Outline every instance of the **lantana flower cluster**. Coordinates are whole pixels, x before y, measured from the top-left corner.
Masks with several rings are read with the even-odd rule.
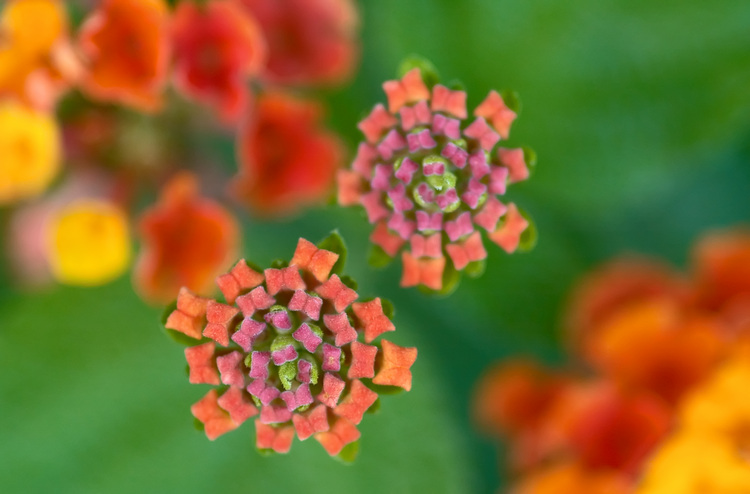
[[[517,480],[511,492],[524,494],[633,493],[713,494],[750,491],[750,465],[747,460],[750,405],[745,392],[750,375],[750,232],[742,230],[708,234],[695,247],[691,273],[685,276],[655,261],[631,258],[614,261],[589,275],[574,291],[567,319],[576,366],[585,363],[590,371],[587,377],[571,370],[556,371],[527,360],[502,364],[488,371],[477,388],[474,408],[477,422],[485,431],[505,439],[508,451],[508,468]]]
[[[182,285],[205,294],[208,281],[228,266],[225,259],[233,256],[238,247],[231,213],[217,203],[208,207],[199,197],[198,188],[173,185],[186,180],[174,171],[185,166],[199,171],[197,176],[216,183],[216,167],[189,146],[196,134],[206,134],[206,120],[197,107],[206,107],[220,124],[219,132],[235,132],[240,167],[233,182],[204,187],[204,192],[230,191],[256,213],[271,216],[288,215],[327,199],[344,154],[340,138],[323,126],[324,107],[316,101],[289,92],[344,83],[351,77],[359,56],[359,16],[352,0],[277,1],[273,0],[108,0],[92,3],[64,2],[60,0],[8,0],[0,9],[0,206],[18,205],[13,221],[8,240],[20,278],[40,282],[50,277],[66,284],[100,285],[124,274],[133,258],[131,230],[143,241],[135,279],[138,292],[151,302],[161,302]],[[182,203],[197,202],[214,220],[189,222],[175,213],[169,220],[155,220],[153,209],[187,210],[170,199],[178,188],[194,190],[183,195]],[[167,230],[198,238],[208,256],[190,255],[188,243],[170,242],[168,233],[155,231],[154,224],[170,225]],[[95,263],[84,246],[99,243],[121,253],[117,262]],[[138,220],[139,198],[164,185],[163,200]],[[124,221],[125,228],[94,228],[91,220],[104,210],[112,212],[110,225]],[[94,243],[54,241],[73,231],[85,232]],[[87,267],[75,274],[76,263],[65,259],[88,259]],[[49,195],[41,197],[63,174],[63,180]],[[66,207],[75,208],[81,214],[63,215]],[[153,254],[164,250],[168,243],[171,255]],[[181,258],[178,269],[169,258]],[[170,96],[170,86],[183,98]]]
[[[367,139],[359,147],[351,169],[340,171],[338,177],[338,201],[345,206],[360,205],[365,209],[369,223],[376,225],[370,240],[387,256],[394,257],[401,253],[403,268],[402,286],[422,286],[435,291],[448,290],[453,283],[451,274],[457,271],[482,272],[482,263],[487,256],[483,235],[511,254],[520,246],[524,233],[531,234],[529,220],[515,204],[501,201],[509,185],[528,179],[536,158],[529,149],[501,147],[497,145],[507,139],[518,111],[511,98],[492,91],[474,111],[472,119],[468,116],[465,91],[440,84],[429,85],[424,81],[430,74],[418,66],[410,70],[399,80],[387,81],[383,86],[388,98],[388,107],[378,103],[372,111],[358,126]]]
[[[185,351],[191,383],[215,386],[203,398],[192,406],[192,413],[203,425],[206,435],[212,440],[255,417],[256,443],[259,449],[285,453],[289,451],[295,434],[301,441],[313,436],[331,456],[343,454],[347,460],[355,452],[360,433],[357,427],[366,412],[375,409],[380,389],[399,388],[410,391],[412,380],[411,367],[417,356],[417,348],[405,348],[378,337],[396,329],[390,317],[390,305],[379,298],[361,302],[351,280],[338,275],[341,255],[300,238],[292,260],[261,271],[241,260],[226,274],[215,279],[225,301],[202,298],[185,289],[180,291],[175,308],[167,317],[165,327],[190,339],[191,345]],[[341,246],[337,235],[321,245]]]

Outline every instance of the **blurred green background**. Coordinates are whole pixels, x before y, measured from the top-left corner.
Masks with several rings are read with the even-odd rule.
[[[525,105],[510,142],[532,146],[540,157],[534,179],[512,189],[509,195],[536,218],[541,240],[533,253],[508,256],[492,245],[486,275],[476,280],[465,278],[454,295],[441,301],[398,287],[399,265],[375,272],[365,265],[370,227],[357,210],[316,209],[295,220],[281,223],[259,222],[243,215],[246,256],[261,266],[292,253],[298,236],[317,240],[339,227],[351,247],[347,272],[359,281],[362,296],[385,296],[396,304],[394,342],[419,348],[413,392],[384,398],[381,412],[363,420],[360,459],[351,467],[330,459],[317,443],[296,441],[289,456],[262,457],[254,450],[254,434],[249,423],[212,443],[194,429],[189,407],[207,391],[186,381],[183,351],[159,329],[158,311],[139,302],[127,278],[99,289],[56,288],[40,294],[16,293],[3,274],[0,283],[0,492],[319,492],[458,493],[493,492],[503,483],[496,444],[473,431],[468,406],[473,383],[488,364],[511,355],[531,355],[551,363],[564,362],[558,324],[567,292],[576,278],[597,263],[626,251],[656,255],[684,267],[691,243],[706,229],[730,226],[750,219],[750,3],[746,0],[573,0],[362,0],[364,48],[360,72],[350,88],[329,94],[331,123],[353,148],[360,138],[354,124],[374,103],[385,100],[379,83],[393,76],[401,58],[415,52],[432,59],[445,80],[462,79],[468,90],[471,109],[493,88],[518,90]]]

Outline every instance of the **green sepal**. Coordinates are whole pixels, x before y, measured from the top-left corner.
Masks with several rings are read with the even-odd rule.
[[[250,395],[252,400],[257,408],[260,409],[262,408],[262,401],[261,403],[260,399],[253,395]]]
[[[485,260],[470,262],[463,270],[469,277],[476,278],[480,276],[485,272],[486,264]]]
[[[352,464],[356,459],[358,455],[359,451],[359,445],[361,441],[357,440],[353,442],[346,445],[336,457],[339,460],[345,464]]]
[[[402,393],[405,391],[403,388],[395,386],[388,386],[373,384],[371,381],[367,383],[367,387],[379,395],[397,395]]]
[[[534,248],[538,241],[538,231],[535,223],[532,217],[526,211],[519,208],[519,212],[528,222],[528,227],[521,233],[518,249],[519,252],[527,252]]]
[[[420,69],[422,78],[425,84],[431,89],[436,84],[440,82],[439,74],[434,64],[425,58],[418,55],[410,55],[403,60],[399,66],[398,77],[401,78],[412,69],[416,68]]]
[[[323,339],[324,335],[322,329],[318,326],[312,323],[307,322],[307,324],[309,328],[310,328],[312,332],[322,339]]]
[[[382,403],[380,399],[381,398],[377,398],[373,404],[367,409],[365,413],[371,414],[375,414],[379,412],[381,408]]]
[[[518,115],[520,115],[522,105],[520,97],[518,93],[514,91],[507,90],[500,93],[503,100],[507,107],[513,111]]]
[[[386,253],[380,246],[376,245],[372,245],[368,257],[368,263],[371,267],[376,268],[383,268],[389,265],[394,259]]]
[[[252,365],[252,352],[247,354],[243,362],[246,368],[250,369]]]
[[[522,147],[524,156],[524,161],[527,167],[530,177],[534,173],[537,163],[537,155],[535,151],[531,148],[527,146]]]
[[[333,230],[328,237],[325,238],[318,243],[318,248],[333,252],[339,255],[338,259],[331,270],[332,273],[340,275],[343,271],[348,254],[348,250],[344,240],[337,230]]]
[[[384,314],[392,321],[395,313],[395,309],[394,305],[391,301],[387,299],[381,298],[381,303]]]
[[[277,259],[271,262],[271,268],[276,269],[283,269],[287,267],[289,265],[287,260],[279,259]]]
[[[179,344],[185,346],[193,346],[198,344],[205,339],[197,340],[190,337],[181,332],[170,329],[165,328],[166,334],[173,340]]]
[[[193,419],[193,423],[194,427],[197,431],[204,432],[205,432],[205,427],[203,423],[198,419],[194,417]]]
[[[268,457],[275,455],[276,453],[273,449],[267,448],[257,448],[258,453],[263,456]]]
[[[160,322],[161,320],[161,327],[165,326],[167,321],[169,317],[177,308],[177,301],[176,299],[166,306],[161,315]]]
[[[292,382],[296,376],[297,372],[297,366],[295,361],[291,361],[283,364],[279,367],[278,371],[278,375],[281,382],[285,390],[290,390],[292,386]]]
[[[457,79],[453,79],[446,84],[445,85],[447,88],[453,91],[462,91],[466,92],[467,90],[466,86],[465,85],[462,80]]]
[[[340,277],[341,281],[349,288],[355,291],[359,290],[358,289],[358,283],[351,277],[347,275],[345,275]]]

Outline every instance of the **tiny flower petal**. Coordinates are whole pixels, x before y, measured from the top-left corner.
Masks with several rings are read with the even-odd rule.
[[[235,316],[241,312],[234,307],[210,300],[207,306],[207,319],[208,323],[203,331],[203,335],[212,339],[221,345],[225,347],[229,345],[229,334],[230,326]]]
[[[239,426],[248,419],[258,414],[258,410],[250,401],[246,399],[243,388],[231,387],[220,397],[218,398],[217,403],[220,407],[228,412],[233,422]]]
[[[190,371],[189,382],[195,384],[204,383],[208,384],[219,385],[220,381],[214,357],[215,344],[212,342],[186,348],[185,351],[185,356],[189,366]]]
[[[334,308],[337,312],[342,312],[353,302],[358,298],[357,293],[342,282],[338,275],[334,274],[331,278],[316,288],[315,292],[324,299],[329,301],[333,304]]]
[[[374,365],[375,367],[375,359],[378,352],[378,348],[373,346],[354,341],[351,345],[352,361],[347,375],[349,379],[368,378],[373,378],[375,374]]]
[[[376,245],[382,248],[385,253],[392,257],[396,255],[404,243],[404,239],[400,236],[391,232],[385,222],[379,222],[370,237],[370,240]]]
[[[266,424],[259,420],[255,420],[256,432],[256,447],[259,449],[270,449],[278,453],[289,453],[294,436],[294,428],[290,426],[282,427],[276,427]]]
[[[258,286],[248,293],[237,298],[236,303],[246,318],[252,317],[255,312],[259,310],[265,310],[271,307],[275,303],[275,299],[265,291],[265,287]]]
[[[386,340],[382,340],[383,360],[382,364],[377,374],[373,380],[375,384],[395,386],[401,387],[407,391],[411,390],[412,376],[410,368],[416,360],[417,356],[417,348],[411,348],[401,347]]]
[[[385,332],[394,331],[395,327],[388,317],[384,314],[380,297],[364,303],[354,303],[352,307],[355,314],[364,327],[365,337],[365,341],[369,343]]]
[[[235,387],[245,388],[244,369],[242,366],[243,356],[239,351],[234,351],[229,354],[217,357],[216,362],[221,378],[221,383]]]
[[[335,344],[340,347],[357,339],[357,332],[350,324],[347,314],[342,312],[342,313],[334,315],[324,315],[324,322],[326,326],[335,336]]]
[[[483,260],[487,257],[487,253],[483,245],[480,232],[474,232],[465,240],[457,244],[447,244],[446,249],[453,263],[456,270],[461,271],[471,262]]]
[[[520,237],[529,225],[528,221],[520,213],[515,205],[511,203],[508,207],[507,213],[505,214],[503,224],[493,232],[489,234],[489,238],[508,253],[514,252],[517,248],[520,242]]]
[[[245,291],[256,287],[264,281],[263,275],[253,270],[249,267],[243,258],[232,269],[229,273],[221,275],[216,279],[216,283],[219,287],[228,303],[233,304],[238,296]]]
[[[292,291],[299,290],[304,290],[306,286],[300,275],[296,266],[292,265],[282,269],[266,269],[264,272],[269,294],[274,295],[283,290],[288,290]]]
[[[369,408],[378,398],[378,394],[371,390],[360,381],[356,379],[352,381],[349,393],[333,411],[337,415],[346,419],[356,425],[360,423],[364,414]]]
[[[528,179],[530,175],[529,169],[525,159],[524,150],[520,148],[516,149],[512,149],[498,148],[498,155],[501,162],[509,171],[510,182],[514,183]]]
[[[295,414],[292,418],[296,432],[300,440],[305,440],[314,434],[320,432],[325,432],[330,429],[327,416],[327,407],[321,404],[313,408],[309,411],[303,414]]]
[[[177,300],[177,308],[168,317],[165,327],[182,333],[194,339],[201,339],[208,299],[196,296],[186,288],[181,288]]]
[[[338,254],[319,248],[307,240],[300,238],[296,250],[292,259],[289,265],[297,265],[300,269],[308,271],[320,282],[326,281],[333,267],[339,258]]]
[[[361,435],[359,431],[354,424],[343,418],[337,418],[329,432],[320,432],[315,434],[315,438],[331,456],[338,455],[345,446],[359,439]]]
[[[511,125],[518,115],[515,112],[509,109],[499,94],[493,90],[489,94],[485,100],[475,109],[474,116],[482,117],[490,121],[495,129],[503,139],[507,139],[509,135]]]
[[[346,386],[345,382],[329,372],[325,372],[323,380],[323,390],[317,397],[318,400],[329,408],[335,408],[338,402],[340,396]]]
[[[443,284],[442,280],[445,263],[445,259],[443,256],[435,259],[418,259],[414,257],[408,252],[402,252],[403,273],[401,281],[401,286],[405,287],[416,286],[421,284],[431,289],[436,290],[442,289]]]
[[[225,433],[235,429],[239,426],[226,411],[219,407],[216,390],[210,390],[202,399],[191,406],[191,412],[197,419],[203,423],[205,433],[210,440],[214,440]]]

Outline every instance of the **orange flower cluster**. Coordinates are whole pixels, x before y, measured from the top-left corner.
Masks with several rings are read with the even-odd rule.
[[[731,385],[743,383],[738,376],[747,370],[730,362],[745,362],[750,335],[750,231],[735,231],[705,235],[694,249],[691,273],[685,276],[659,263],[630,258],[609,263],[588,276],[574,291],[566,317],[574,359],[590,368],[586,374],[554,371],[526,361],[501,364],[486,373],[476,391],[474,409],[477,422],[485,430],[508,441],[510,470],[518,477],[511,492],[518,494],[631,493],[639,492],[702,493],[745,492],[750,474],[750,464],[722,463],[718,459],[688,480],[678,465],[699,444],[706,444],[706,450],[721,449],[727,458],[746,454],[743,431],[736,424],[750,425],[750,405],[730,401]],[[714,432],[696,434],[690,418],[698,412],[717,421]],[[738,483],[728,490],[706,487],[728,483],[713,478],[722,470],[735,472]],[[678,484],[670,478],[682,476]]]

